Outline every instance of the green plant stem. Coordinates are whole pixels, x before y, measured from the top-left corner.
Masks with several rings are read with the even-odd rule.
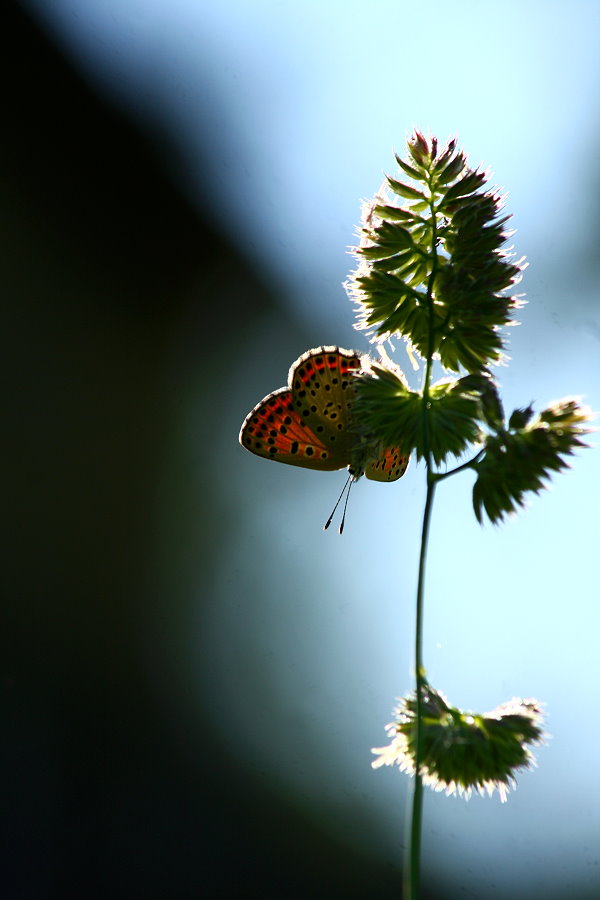
[[[430,206],[432,227],[431,246],[432,269],[428,280],[427,299],[429,325],[428,346],[422,393],[423,432],[427,478],[427,490],[422,526],[417,593],[415,635],[416,716],[415,751],[415,769],[411,815],[410,836],[404,878],[404,900],[418,900],[419,891],[423,800],[423,786],[421,772],[423,722],[422,724],[423,692],[426,681],[423,652],[424,587],[427,550],[431,514],[437,480],[432,470],[432,458],[429,439],[429,423],[430,389],[433,360],[435,322],[433,304],[433,293],[437,267],[437,224],[435,206],[431,195]]]
[[[441,481],[460,472],[469,468],[473,468],[475,465],[483,455],[486,450],[482,449],[470,460],[449,471],[442,473],[436,473],[432,474],[432,477],[436,483]]]
[[[431,515],[436,485],[435,475],[430,474],[428,478],[426,499],[423,517],[418,579],[415,634],[416,704],[415,770],[411,811],[410,834],[404,878],[404,900],[417,900],[419,891],[423,797],[423,785],[420,771],[422,752],[422,695],[426,680],[423,656],[424,593],[426,561]]]

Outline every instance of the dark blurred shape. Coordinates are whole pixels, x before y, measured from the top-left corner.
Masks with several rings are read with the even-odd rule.
[[[168,648],[151,646],[154,634],[139,636],[144,611],[158,604],[152,561],[156,538],[152,519],[155,487],[177,390],[165,369],[173,338],[191,317],[197,324],[198,363],[221,378],[211,295],[217,283],[228,304],[228,350],[243,348],[244,327],[271,304],[268,288],[224,238],[212,232],[168,181],[158,160],[172,149],[157,136],[154,144],[92,92],[20,9],[9,5],[4,30],[4,134],[1,147],[3,182],[4,432],[6,487],[1,675],[2,711],[2,896],[7,898],[184,897],[397,897],[397,876],[349,853],[301,817],[285,800],[239,771],[203,722],[196,723],[184,753],[184,738],[167,719],[146,667],[154,659],[158,684]],[[218,545],[213,489],[206,492],[206,520]],[[207,565],[219,546],[205,546]]]

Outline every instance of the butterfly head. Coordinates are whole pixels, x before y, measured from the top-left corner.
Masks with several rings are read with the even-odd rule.
[[[408,465],[409,457],[403,454],[399,447],[384,448],[380,442],[369,440],[363,437],[358,440],[351,452],[351,462],[347,469],[355,482],[364,474],[370,480],[385,482],[395,481],[403,475]]]

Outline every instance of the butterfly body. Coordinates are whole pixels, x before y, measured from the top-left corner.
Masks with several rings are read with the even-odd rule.
[[[302,467],[330,471],[347,467],[354,481],[364,474],[372,480],[391,481],[398,479],[406,469],[409,459],[397,448],[383,448],[353,430],[352,409],[358,376],[362,369],[362,359],[357,353],[336,347],[321,347],[306,352],[290,366],[287,386],[267,395],[246,417],[240,433],[240,442],[245,448],[259,456]]]

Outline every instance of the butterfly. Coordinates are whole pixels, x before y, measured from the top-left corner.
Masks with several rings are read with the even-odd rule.
[[[289,370],[288,385],[269,394],[248,414],[241,428],[239,439],[243,447],[261,457],[301,467],[327,471],[348,467],[349,482],[357,481],[364,473],[368,479],[385,482],[395,481],[406,472],[409,459],[398,447],[384,448],[353,430],[352,410],[358,374],[363,371],[362,358],[358,353],[333,346],[326,346],[307,351],[294,362]]]

